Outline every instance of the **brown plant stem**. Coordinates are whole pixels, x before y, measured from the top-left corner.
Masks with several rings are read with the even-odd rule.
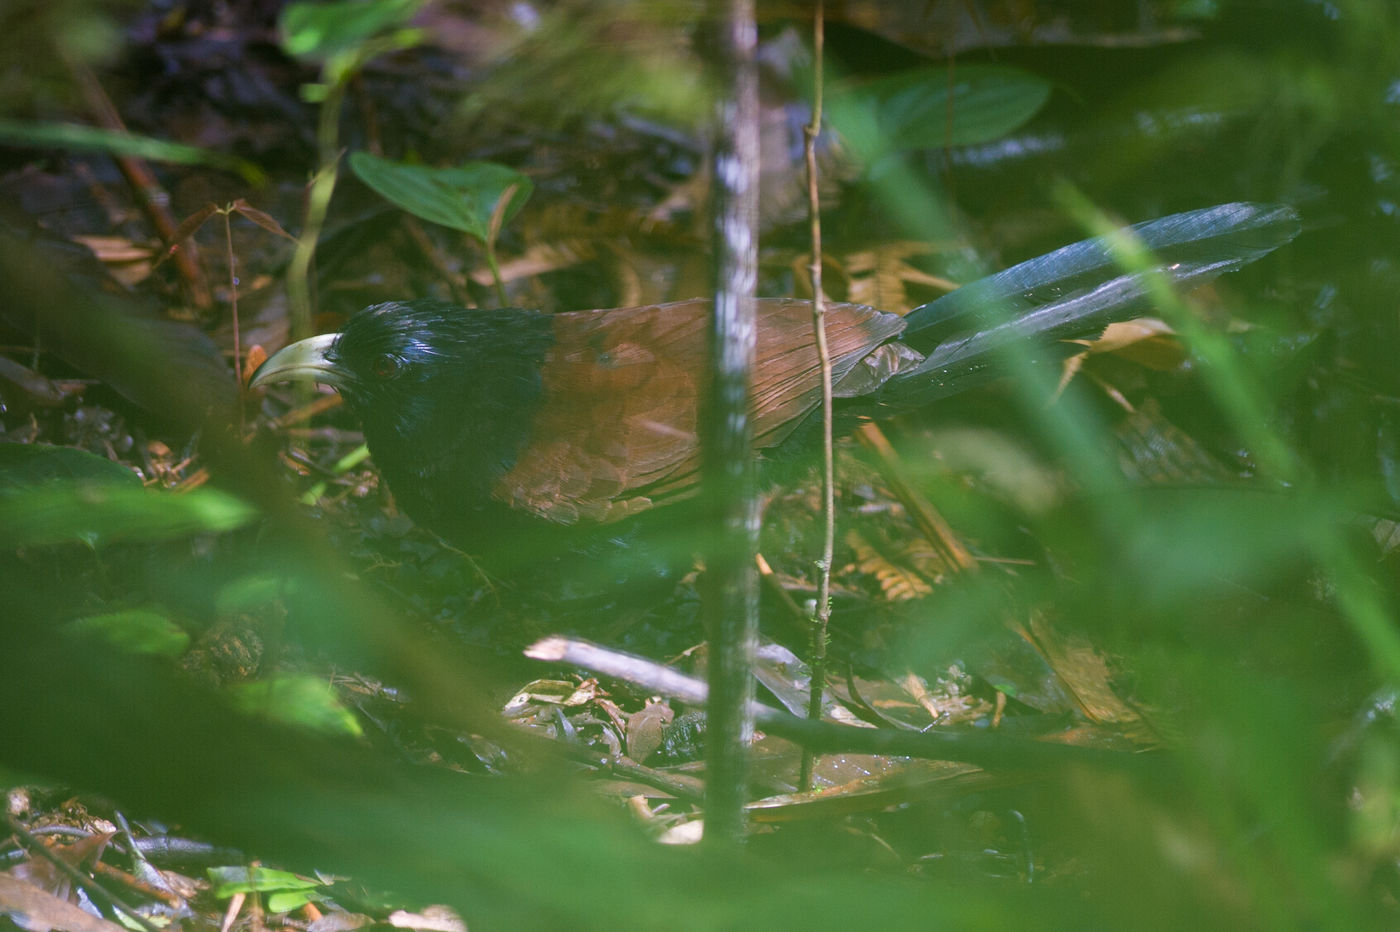
[[[809,268],[813,295],[813,326],[822,379],[822,441],[823,445],[822,488],[823,535],[821,554],[816,563],[818,574],[816,602],[812,617],[809,662],[810,675],[808,717],[815,720],[821,717],[825,684],[828,633],[830,618],[830,579],[834,550],[835,522],[834,499],[834,423],[831,362],[826,334],[822,268],[822,239],[816,146],[821,127],[823,98],[824,4],[818,0],[814,12],[813,35],[813,102],[810,123],[803,129],[812,261]],[[804,749],[799,776],[800,790],[810,789],[814,758],[810,749]]]

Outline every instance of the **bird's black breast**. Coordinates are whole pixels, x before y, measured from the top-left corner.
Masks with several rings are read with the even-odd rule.
[[[348,321],[332,351],[338,364],[355,374],[353,386],[342,392],[361,419],[372,456],[401,507],[415,521],[469,547],[479,547],[499,511],[490,504],[491,490],[531,440],[531,424],[542,394],[541,367],[553,342],[552,319],[543,313],[518,309],[469,310],[433,300],[368,308]]]

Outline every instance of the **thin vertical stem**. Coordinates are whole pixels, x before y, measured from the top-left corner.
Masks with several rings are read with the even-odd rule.
[[[830,574],[834,553],[835,518],[834,503],[834,424],[831,363],[826,334],[822,268],[822,244],[816,144],[821,130],[823,98],[824,3],[818,0],[814,12],[813,37],[813,99],[811,121],[804,129],[804,151],[806,167],[812,260],[810,269],[813,297],[813,329],[821,368],[822,386],[822,429],[823,451],[822,486],[823,536],[821,554],[817,562],[818,592],[812,620],[809,659],[810,676],[808,718],[820,719],[823,703],[830,606]],[[804,749],[799,780],[800,789],[810,789],[814,755]]]
[[[707,741],[706,842],[729,846],[742,839],[747,788],[747,755],[753,732],[751,705],[754,690],[751,672],[757,640],[757,576],[755,562],[758,510],[751,445],[750,375],[756,342],[755,294],[757,274],[758,96],[756,58],[757,33],[753,0],[714,0],[711,7],[717,27],[713,79],[717,103],[713,206],[715,299],[711,346],[712,383],[702,430],[703,491],[709,515],[703,602],[709,635],[709,688]]]
[[[344,82],[336,81],[329,84],[325,98],[320,104],[317,138],[319,165],[308,191],[305,221],[292,256],[287,275],[287,285],[291,314],[291,335],[294,340],[310,336],[312,315],[311,270],[315,252],[337,181],[339,153],[338,149],[340,112],[344,93]]]
[[[246,432],[246,386],[244,376],[239,314],[237,299],[238,280],[231,234],[231,207],[227,204],[222,213],[225,236],[226,252],[229,280],[229,295],[233,341],[233,361],[239,400],[238,407],[239,429],[240,437]]]
[[[237,292],[238,280],[235,263],[235,256],[232,244],[230,215],[232,211],[226,208],[222,213],[225,231],[226,255],[229,276],[231,319],[233,334],[233,358],[235,373],[241,395],[244,390],[240,328],[237,301]]]

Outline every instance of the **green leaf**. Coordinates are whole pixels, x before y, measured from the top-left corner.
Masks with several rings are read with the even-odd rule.
[[[208,875],[216,885],[215,896],[222,899],[241,893],[303,891],[313,890],[324,885],[319,881],[284,871],[262,867],[240,866],[209,867]]]
[[[95,546],[121,541],[155,541],[208,532],[224,532],[246,525],[256,517],[257,511],[241,500],[213,488],[203,488],[182,494],[78,481],[50,483],[41,488],[15,495],[0,495],[0,547],[9,548],[50,545],[78,541]]]
[[[113,485],[134,488],[140,488],[140,478],[129,469],[113,461],[76,448],[42,444],[0,443],[0,497],[33,491],[48,484],[65,481],[93,485]]]
[[[351,168],[364,183],[398,206],[425,220],[465,232],[486,243],[491,239],[491,217],[501,199],[509,193],[510,199],[502,218],[502,225],[514,217],[531,195],[534,186],[526,176],[506,166],[489,162],[474,162],[451,168],[436,168],[391,161],[360,151],[352,154],[349,160]]]
[[[838,89],[832,94],[829,111],[831,123],[858,155],[868,162],[896,152],[980,143],[997,139],[1017,129],[1039,111],[1049,97],[1050,84],[1040,77],[1015,68],[996,65],[960,65],[950,73],[945,67],[921,68]]]
[[[220,615],[227,615],[251,612],[277,600],[300,588],[304,582],[301,577],[269,570],[245,575],[222,586],[215,596],[215,612]]]
[[[292,56],[309,61],[324,62],[335,56],[357,52],[386,32],[396,31],[407,25],[422,5],[422,0],[341,0],[328,3],[299,2],[285,6],[279,21],[279,31],[283,49]]]
[[[159,655],[173,659],[182,655],[188,647],[190,635],[159,612],[134,609],[79,618],[64,626],[65,631],[74,635],[100,638],[113,646],[131,653]]]
[[[323,679],[311,676],[282,676],[274,679],[242,684],[233,691],[234,703],[243,711],[287,724],[308,728],[325,733],[358,736],[362,734],[362,728],[352,714],[341,704],[333,688]]]
[[[94,547],[118,539],[158,539],[200,530],[222,530],[241,522],[232,512],[250,510],[221,493],[185,497],[143,489],[139,478],[124,466],[79,449],[41,444],[0,443],[0,546],[35,546],[80,541]]]
[[[117,130],[68,123],[40,123],[0,118],[0,143],[43,148],[57,148],[72,151],[98,151],[118,156],[129,156],[153,161],[180,164],[202,164],[237,173],[252,184],[262,184],[266,179],[265,173],[251,162],[228,154]]]
[[[287,913],[300,908],[313,900],[320,898],[312,893],[301,891],[290,891],[273,893],[268,896],[266,906],[268,912],[275,914]]]

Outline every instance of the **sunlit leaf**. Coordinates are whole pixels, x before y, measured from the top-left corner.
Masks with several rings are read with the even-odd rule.
[[[261,365],[268,357],[266,350],[259,344],[255,344],[246,351],[243,368],[243,376],[245,383],[251,379]]]
[[[296,891],[286,891],[284,892],[276,892],[269,895],[266,903],[268,912],[276,914],[290,912],[297,909],[318,898],[311,893]]]
[[[910,303],[907,286],[911,285],[948,291],[957,287],[955,283],[929,274],[910,262],[912,258],[930,255],[937,251],[925,243],[906,241],[896,241],[876,245],[844,257],[845,271],[849,278],[847,300],[883,308],[909,307]]]
[[[333,688],[323,679],[311,676],[286,676],[273,679],[241,684],[234,691],[235,704],[248,713],[260,715],[287,724],[305,727],[325,733],[359,736],[363,731],[354,716],[341,704]]]
[[[97,637],[118,648],[134,653],[143,653],[175,658],[183,654],[189,644],[189,635],[180,627],[158,612],[134,609],[76,619],[65,626],[65,630],[77,636]]]
[[[250,505],[214,488],[202,488],[181,494],[134,488],[72,482],[53,483],[24,494],[0,497],[0,546],[14,548],[83,541],[95,546],[121,541],[157,541],[197,533],[230,531],[251,522],[258,513]]]
[[[215,896],[222,899],[241,893],[302,891],[312,890],[325,885],[319,881],[288,872],[259,866],[225,866],[208,868],[207,874],[216,885]]]
[[[324,61],[332,56],[355,49],[386,32],[406,26],[422,5],[422,0],[340,0],[340,2],[318,3],[304,2],[291,4],[284,8],[279,21],[279,31],[284,49],[294,57],[316,61]]]
[[[298,587],[298,579],[274,572],[263,572],[242,576],[221,587],[215,597],[215,610],[220,616],[248,612],[274,601]]]

